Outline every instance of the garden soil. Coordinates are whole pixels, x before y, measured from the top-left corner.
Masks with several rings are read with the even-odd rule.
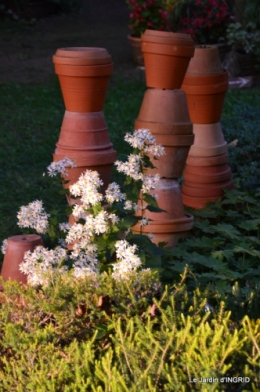
[[[16,20],[2,16],[0,20],[0,82],[39,83],[45,82],[54,75],[54,69],[52,61],[52,56],[58,48],[78,46],[105,47],[111,55],[114,63],[114,74],[131,78],[140,76],[133,61],[131,49],[126,36],[131,32],[128,27],[129,13],[125,0],[83,0],[83,6],[80,12],[76,14],[59,14],[36,20]]]

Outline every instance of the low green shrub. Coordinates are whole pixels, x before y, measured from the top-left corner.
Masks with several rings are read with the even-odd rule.
[[[0,311],[0,390],[24,392],[67,391],[110,391],[114,392],[129,391],[206,391],[257,391],[259,387],[260,368],[259,364],[260,352],[259,342],[260,332],[260,323],[249,320],[247,316],[237,323],[232,321],[222,301],[219,308],[208,312],[205,295],[197,289],[192,296],[188,295],[184,283],[185,275],[179,285],[162,290],[155,276],[146,281],[142,280],[136,285],[134,280],[127,283],[117,284],[108,276],[104,276],[103,280],[99,287],[91,287],[86,279],[80,286],[73,280],[61,281],[54,286],[44,290],[37,290],[10,282],[4,284],[4,291],[0,297],[1,304]],[[235,378],[231,384],[221,377],[243,377],[242,383]],[[199,382],[203,378],[215,378],[213,382],[205,383]],[[196,377],[197,382],[191,382]]]

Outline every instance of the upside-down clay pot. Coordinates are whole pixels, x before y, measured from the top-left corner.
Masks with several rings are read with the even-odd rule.
[[[107,88],[113,68],[111,57],[104,48],[80,47],[66,48],[58,49],[53,57],[55,72],[58,76],[66,110],[74,112],[98,112],[103,110]]]
[[[222,72],[222,68],[221,61],[218,48],[216,46],[204,45],[195,46],[194,55],[191,59],[188,66],[187,70],[186,75],[205,75],[218,74]]]
[[[23,283],[27,283],[27,276],[21,272],[20,273],[19,267],[24,259],[24,254],[27,250],[32,252],[37,246],[44,246],[41,236],[33,234],[29,234],[27,235],[19,235],[13,236],[8,238],[7,243],[6,250],[4,258],[1,272],[1,276],[6,280],[11,279]]]
[[[215,123],[220,121],[226,93],[228,89],[228,81],[222,83],[207,85],[191,85],[183,84],[182,89],[186,94],[190,118],[193,123],[200,124],[204,124]]]
[[[79,113],[75,112],[65,111],[60,134],[53,157],[55,162],[67,157],[71,159],[76,163],[76,168],[67,168],[68,175],[65,179],[69,181],[64,187],[68,188],[77,181],[82,172],[86,170],[94,170],[99,172],[101,178],[104,183],[103,190],[108,186],[112,173],[113,167],[116,157],[116,153],[110,141],[108,131],[103,112]],[[70,204],[75,204],[75,199],[68,198]]]
[[[152,220],[157,221],[166,220],[170,220],[183,218],[185,214],[182,199],[180,186],[177,180],[170,179],[161,179],[156,185],[155,189],[150,192],[151,194],[155,194],[156,198],[159,208],[163,209],[166,212],[150,212],[149,210],[145,210],[145,216]],[[143,205],[144,208],[148,203],[138,200],[138,206]],[[138,211],[135,215],[140,216],[142,212]]]
[[[198,167],[186,165],[185,169],[183,173],[183,177],[186,182],[190,184],[194,183],[200,183],[209,184],[218,182],[225,181],[231,178],[231,169],[227,163],[222,165],[216,166],[196,166]]]
[[[194,143],[190,149],[189,156],[196,157],[211,157],[226,154],[228,149],[227,144],[224,138],[222,130],[219,121],[218,123],[208,124],[193,124],[193,131],[195,136]]]
[[[178,135],[161,134],[157,135],[154,135],[157,143],[163,146],[165,151],[165,155],[160,156],[155,159],[152,155],[149,154],[151,162],[156,167],[153,169],[148,169],[147,172],[149,174],[154,174],[158,173],[161,177],[168,178],[177,178],[181,176],[184,168],[189,151],[190,147],[194,140],[194,135]]]
[[[184,126],[189,127],[189,133],[192,133],[192,124],[190,120],[189,115],[186,97],[184,92],[181,90],[148,89],[145,93],[143,99],[140,110],[138,116],[137,121],[153,123],[158,123],[170,126],[175,126],[180,125]],[[183,132],[174,132],[180,134]],[[167,132],[160,132],[163,133],[169,133]]]
[[[179,239],[187,237],[193,227],[193,223],[194,219],[192,215],[186,214],[182,218],[178,219],[168,220],[154,221],[150,222],[148,226],[141,227],[139,221],[135,226],[131,227],[131,231],[135,234],[140,234],[140,233],[148,235],[153,234],[152,242],[158,245],[161,242],[165,242],[167,247],[174,247],[178,243]]]
[[[171,90],[180,88],[190,60],[194,53],[194,44],[191,36],[187,34],[167,32],[151,30],[147,29],[141,37],[142,45],[142,53],[143,51],[147,86],[160,89],[167,89]]]

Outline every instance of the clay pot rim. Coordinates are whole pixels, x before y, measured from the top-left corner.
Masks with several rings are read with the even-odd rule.
[[[76,66],[64,64],[57,64],[56,62],[55,67],[55,73],[59,76],[70,76],[77,77],[108,76],[112,73],[113,69],[113,63],[104,64],[96,65],[82,65]]]
[[[189,173],[184,173],[183,176],[186,183],[188,183],[187,182],[191,184],[193,183],[206,183],[211,184],[225,181],[226,180],[231,178],[232,174],[230,167],[229,169],[224,172],[216,174],[205,175],[201,175],[197,174],[196,175]]]
[[[196,174],[196,172],[202,170],[201,167],[201,166],[192,165],[186,164],[186,171],[187,171],[193,174]],[[228,162],[218,165],[212,165],[210,166],[210,170],[218,170],[216,171],[229,167]],[[209,169],[204,169],[207,170]]]
[[[189,154],[186,161],[186,164],[197,166],[209,166],[223,163],[228,162],[228,152],[223,153],[225,154],[221,154],[213,156],[192,156]],[[214,162],[216,163],[211,163]]]
[[[191,135],[193,132],[193,124],[191,123],[172,123],[148,122],[140,120],[136,120],[135,123],[135,129],[146,129],[150,130],[151,134],[155,136],[158,135]],[[140,124],[140,126],[137,124],[142,123],[145,125]]]
[[[228,73],[226,69],[222,69],[224,71],[218,74],[206,74],[208,75],[203,74],[193,73],[189,73],[187,72],[184,79],[183,84],[188,85],[197,86],[214,84],[218,83],[222,83],[228,81]]]
[[[148,129],[149,124],[151,124],[152,126],[157,125],[158,125],[158,127],[172,128],[174,129],[176,127],[189,127],[193,128],[193,123],[191,122],[182,122],[166,123],[154,121],[149,121],[137,119],[136,121],[135,119],[135,123],[141,123],[148,124],[147,126],[142,126],[141,129]]]
[[[145,233],[167,233],[167,232],[171,233],[185,231],[190,230],[193,226],[194,217],[190,214],[185,213],[184,217],[182,218],[157,221],[154,220],[149,223],[149,225],[142,227],[142,231]],[[131,230],[140,229],[140,223],[138,222],[137,224],[131,227]]]
[[[74,155],[72,149],[68,149],[68,153],[64,155],[64,152],[60,153],[59,153],[56,148],[54,155],[53,153],[53,161],[58,161],[66,157],[71,158],[69,159],[73,160],[76,165],[76,167],[68,170],[74,170],[74,171],[84,166],[104,166],[110,164],[114,164],[115,160],[116,160],[117,154],[115,150],[105,151],[107,150],[96,152],[92,154],[89,151],[87,158],[85,152],[83,156],[78,155]],[[78,152],[78,150],[74,149],[74,152]]]
[[[64,47],[62,48],[58,48],[55,53],[56,58],[57,57],[76,58],[88,59],[99,58],[104,58],[110,55],[109,54],[107,50],[108,49],[97,47]]]
[[[196,184],[196,186],[190,186],[190,184],[186,182],[182,184],[182,194],[185,194],[186,196],[197,197],[208,197],[212,196],[213,197],[222,196],[223,194],[223,189],[230,190],[234,188],[234,183],[232,179],[229,180],[212,184]],[[207,193],[207,196],[204,195]],[[204,186],[199,186],[202,185]]]
[[[112,62],[112,58],[109,54],[106,58],[95,58],[91,59],[77,58],[64,57],[60,57],[53,55],[52,59],[54,64],[60,64],[77,66],[88,65],[97,65],[108,64]]]
[[[174,147],[177,146],[191,146],[194,142],[195,135],[193,133],[189,135],[185,135],[179,134],[181,135],[161,134],[157,134],[153,133],[153,135],[156,139],[156,143],[160,144],[164,146]]]
[[[196,147],[196,145],[193,145],[190,150],[189,155],[193,157],[211,157],[221,155],[229,151],[228,150],[227,142],[222,143],[224,144],[213,146],[215,147]]]
[[[182,33],[178,33],[159,31],[151,30],[147,29],[142,35],[141,37],[141,41],[144,42],[156,43],[170,45],[186,46],[190,46],[194,47],[194,42],[189,34]]]
[[[17,242],[21,243],[21,242],[26,244],[33,241],[38,241],[43,238],[39,235],[35,234],[27,234],[23,235],[18,235],[12,236],[8,238],[7,237],[7,241],[13,242]]]
[[[228,80],[224,82],[210,85],[192,85],[182,84],[182,89],[186,94],[187,95],[211,95],[223,93],[227,91],[228,89]]]
[[[201,209],[205,208],[208,203],[213,202],[213,203],[216,202],[224,196],[220,196],[204,197],[196,197],[188,196],[182,193],[183,202],[185,206],[195,209]]]
[[[148,42],[142,41],[141,49],[144,55],[145,56],[150,55],[148,54],[157,55],[163,55],[177,57],[186,57],[190,58],[193,56],[194,52],[194,47],[192,46],[186,46],[170,45],[158,43]],[[144,58],[145,61],[145,57]]]

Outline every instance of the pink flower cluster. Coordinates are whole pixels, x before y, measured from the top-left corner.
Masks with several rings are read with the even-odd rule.
[[[225,41],[226,37],[226,30],[228,26],[234,19],[234,18],[225,0],[196,0],[193,5],[191,9],[191,16],[182,18],[180,22],[180,30],[191,35],[197,44],[210,44],[217,43],[221,41]]]
[[[130,11],[130,24],[129,26],[132,31],[134,36],[139,37],[143,34],[146,29],[166,31],[170,29],[170,24],[168,18],[168,12],[165,8],[165,3],[161,0],[126,0]]]

